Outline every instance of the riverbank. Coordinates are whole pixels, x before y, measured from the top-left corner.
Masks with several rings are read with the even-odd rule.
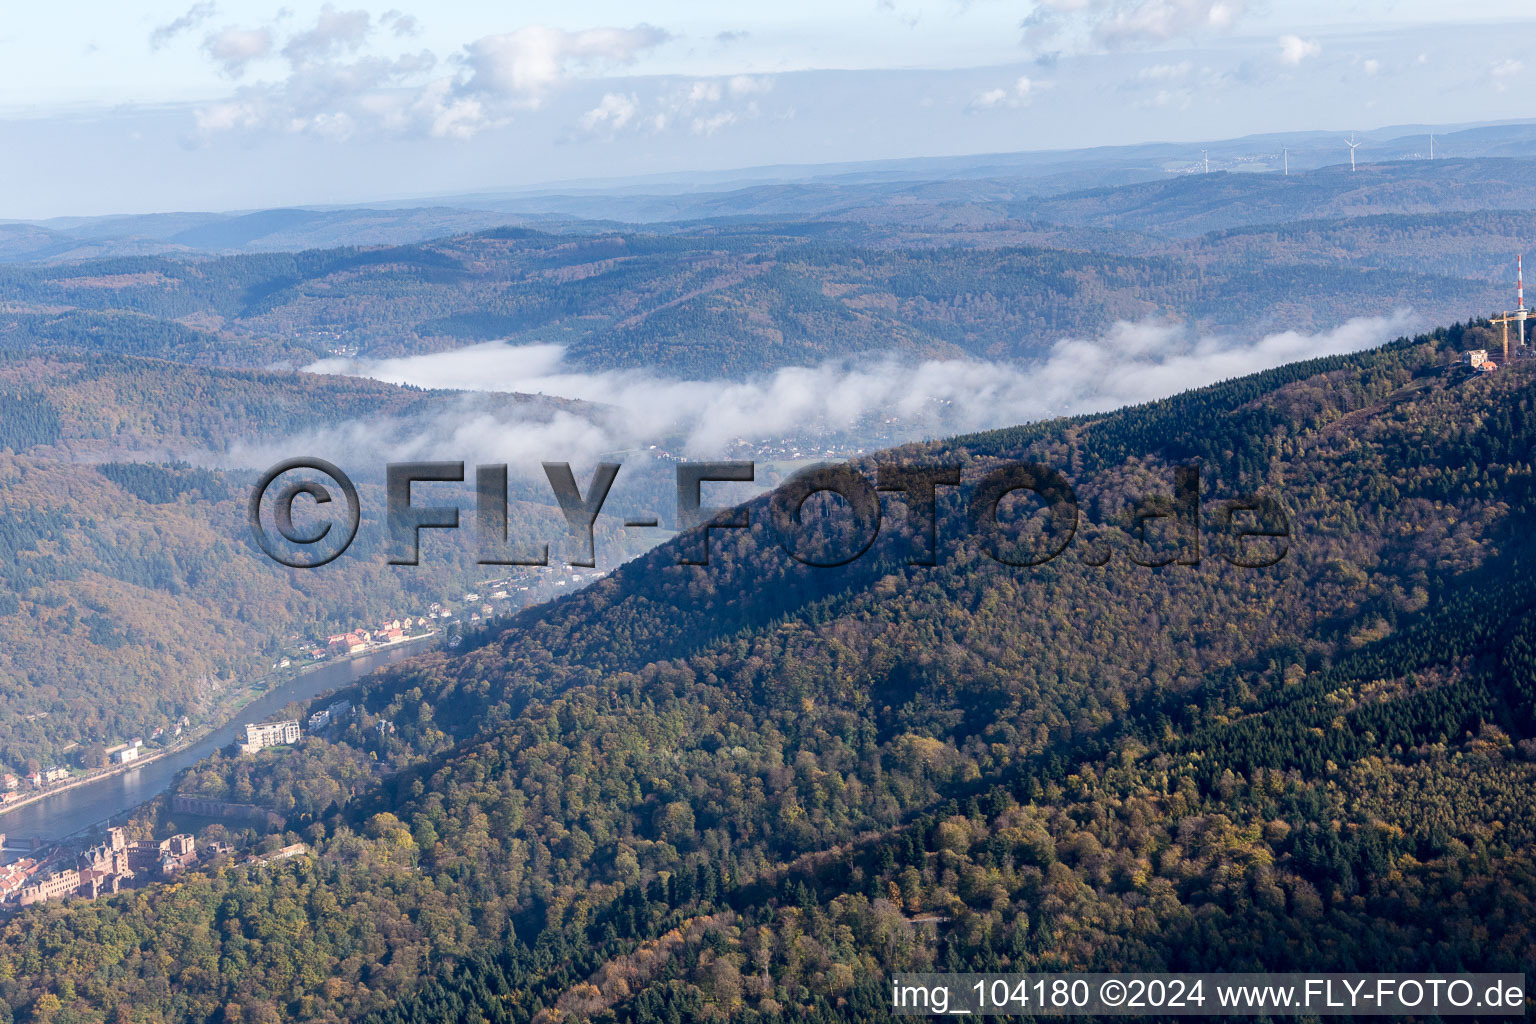
[[[171,755],[192,745],[200,737],[190,736],[185,740],[127,764],[100,769],[93,773],[77,777],[65,782],[47,787],[25,797],[0,806],[0,820],[9,813],[69,791],[122,775]],[[207,732],[213,732],[213,726]]]
[[[195,747],[222,730],[229,729],[244,712],[268,696],[314,673],[387,655],[405,646],[440,637],[441,633],[434,631],[353,654],[339,656],[263,676],[251,683],[233,689],[221,697],[208,717],[208,724],[188,733],[174,744],[126,764],[110,766],[37,791],[0,808],[0,827],[4,824],[6,815],[69,792],[123,777]],[[355,678],[332,688],[339,689],[354,682]]]

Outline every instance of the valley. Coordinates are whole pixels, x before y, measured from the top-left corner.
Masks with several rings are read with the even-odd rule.
[[[368,209],[203,215],[6,227],[0,312],[0,769],[74,774],[142,750],[149,763],[0,814],[11,843],[65,839],[0,925],[0,1021],[576,1022],[885,1020],[887,976],[918,971],[1512,971],[1531,963],[1536,882],[1536,596],[1531,583],[1536,360],[1518,335],[1506,360],[1499,326],[1536,199],[1530,155],[1380,162],[1357,171],[1299,159],[1291,173],[1149,173],[1106,153],[1082,181],[999,163],[924,181],[873,166],[844,180]],[[296,455],[328,459],[357,482],[357,543],[318,569],[280,566],[251,537],[246,504],[264,469]],[[422,530],[419,565],[392,564],[386,466],[463,461],[466,481],[419,483],[413,505],[458,508],[461,529]],[[797,560],[772,517],[796,472],[830,461],[879,486],[880,528],[869,541],[842,500],[820,494],[793,505]],[[549,566],[485,565],[475,544],[475,465],[506,465],[506,544],[550,544]],[[623,464],[582,567],[541,462],[567,462],[584,495],[598,462]],[[1018,489],[973,503],[978,485],[1023,464],[1047,467],[1071,484],[1070,541],[1055,558],[998,557],[1058,541],[1066,523]],[[678,529],[677,467],[719,458],[756,463],[752,481],[710,482],[701,498],[748,525]],[[900,466],[962,481],[927,492],[886,487]]]

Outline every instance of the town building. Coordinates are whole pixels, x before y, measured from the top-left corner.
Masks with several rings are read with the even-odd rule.
[[[68,896],[75,895],[79,892],[81,884],[80,871],[73,869],[65,869],[34,880],[21,888],[18,899],[19,905],[26,906]]]
[[[133,871],[128,854],[128,844],[124,830],[119,827],[108,828],[107,836],[104,841],[88,848],[81,853],[79,860],[79,866],[82,872],[89,872],[97,876],[116,875],[131,875]]]
[[[308,720],[308,727],[311,734],[323,731],[333,726],[338,725],[351,713],[352,706],[349,700],[339,700],[334,702],[326,708],[312,714]]]
[[[285,721],[262,724],[245,724],[246,739],[238,745],[241,753],[251,753],[267,747],[295,743],[301,738],[301,730],[298,720]]]
[[[76,894],[89,899],[93,899],[104,894],[109,895],[119,892],[126,880],[125,876],[114,873],[98,873],[91,871],[80,871],[80,885]]]
[[[17,896],[23,887],[27,885],[31,875],[36,868],[36,862],[30,858],[24,858],[9,864],[0,866],[0,901],[7,901]]]
[[[105,839],[81,851],[78,857],[77,867],[58,870],[39,876],[37,863],[27,858],[0,869],[0,901],[15,897],[18,904],[23,906],[71,896],[90,898],[118,892],[137,881],[170,878],[196,864],[198,857],[193,835],[179,834],[161,841],[147,840],[129,842],[123,828],[108,828]]]
[[[197,863],[197,855],[193,836],[189,834],[179,834],[160,841],[149,840],[130,843],[127,848],[128,865],[134,874],[155,878],[169,878]]]

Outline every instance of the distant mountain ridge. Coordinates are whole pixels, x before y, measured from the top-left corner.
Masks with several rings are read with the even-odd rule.
[[[194,212],[55,219],[39,222],[0,222],[0,262],[64,261],[122,255],[186,255],[293,250],[341,245],[402,244],[511,224],[538,224],[570,230],[592,230],[582,222],[655,224],[724,218],[806,218],[881,208],[891,203],[960,204],[1056,197],[1084,189],[1158,182],[1193,174],[1208,162],[1213,170],[1271,175],[1289,165],[1295,178],[1348,165],[1343,133],[1314,131],[1263,135],[1198,143],[1150,143],[1093,149],[896,160],[821,166],[761,168],[683,178],[672,176],[440,196],[428,199],[230,213]],[[1440,160],[1464,164],[1488,159],[1536,159],[1536,124],[1518,123],[1443,128],[1386,128],[1359,134],[1361,164],[1428,163],[1430,131]],[[1441,205],[1376,211],[1401,212],[1471,208]],[[1484,201],[1480,208],[1507,204]]]
[[[1327,171],[1289,178],[1222,174],[1023,201],[948,202],[953,184],[934,185],[936,201],[861,208],[828,220],[752,219],[562,233],[511,226],[424,243],[238,255],[208,259],[141,256],[78,263],[0,266],[0,347],[74,346],[229,365],[302,366],[333,352],[376,358],[433,353],[485,341],[562,344],[571,365],[584,369],[630,368],[690,379],[732,378],[848,358],[1033,360],[1046,356],[1063,337],[1103,337],[1119,322],[1182,322],[1198,332],[1255,339],[1276,331],[1328,331],[1358,316],[1411,310],[1416,323],[1488,314],[1509,304],[1513,256],[1532,241],[1520,205],[1536,203],[1536,180],[1523,185],[1505,163],[1490,161],[1423,176],[1405,164],[1351,175]],[[1435,195],[1492,206],[1455,213],[1414,213]],[[251,228],[292,221],[286,214],[253,218]]]

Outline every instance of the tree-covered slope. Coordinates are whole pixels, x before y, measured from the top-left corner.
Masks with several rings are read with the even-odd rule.
[[[339,736],[243,765],[211,763],[184,785],[262,789],[264,771],[307,799],[271,843],[304,839],[317,858],[268,869],[223,868],[113,899],[30,909],[0,932],[0,996],[18,1017],[154,1014],[160,1019],[446,1020],[883,1019],[878,983],[887,971],[916,969],[1523,969],[1533,961],[1536,603],[1529,538],[1536,425],[1530,362],[1466,381],[1439,372],[1481,333],[1457,328],[1358,355],[1297,365],[1119,412],[954,439],[875,456],[860,468],[907,460],[958,463],[967,481],[1019,460],[1053,466],[1071,478],[1084,519],[1063,556],[1033,569],[1000,565],[976,549],[961,499],[940,497],[938,565],[912,565],[901,498],[889,498],[887,528],[871,552],[839,571],[795,564],[765,531],[716,531],[709,567],[677,566],[678,539],[577,595],[529,612],[464,656],[429,655],[376,676],[358,691],[363,713]],[[1171,493],[1174,466],[1200,461],[1207,542],[1198,565],[1145,566],[1159,545],[1135,547],[1122,513],[1144,495]],[[1264,569],[1229,565],[1213,528],[1222,499],[1257,493],[1281,502],[1292,523],[1287,557]],[[378,779],[339,792],[330,784],[376,762]],[[833,545],[843,512],[831,508],[819,529]]]
[[[0,528],[0,766],[14,774],[60,762],[95,767],[95,751],[192,719],[200,728],[234,709],[223,704],[297,649],[298,638],[332,634],[426,612],[431,603],[458,599],[486,574],[471,543],[443,544],[415,572],[387,572],[383,464],[341,459],[327,433],[451,419],[458,413],[481,424],[571,405],[558,399],[425,391],[358,379],[190,366],[168,361],[74,351],[0,354],[0,501],[7,512]],[[362,492],[362,522],[356,544],[325,575],[280,567],[258,550],[246,522],[247,503],[257,475],[280,458],[324,453],[347,463]],[[563,527],[541,481],[538,488],[514,481],[509,526],[512,537],[558,537]]]
[[[622,367],[691,378],[742,377],[778,368],[877,354],[886,358],[971,357],[1007,361],[1039,358],[1064,336],[1099,337],[1118,321],[1176,320],[1201,331],[1249,336],[1276,330],[1326,330],[1355,317],[1411,309],[1417,317],[1451,319],[1501,303],[1510,235],[1519,235],[1518,215],[1481,212],[1422,218],[1366,217],[1378,208],[1364,205],[1325,221],[1274,224],[1268,234],[1165,238],[1135,232],[1112,218],[1064,226],[1043,221],[1041,211],[989,207],[983,217],[938,206],[912,224],[797,222],[690,224],[648,232],[595,226],[588,234],[550,234],[511,228],[411,245],[248,255],[198,260],[143,257],[0,269],[0,292],[11,304],[0,315],[0,347],[51,350],[66,346],[208,364],[300,367],[331,351],[382,357],[437,351],[494,339],[561,344],[573,366]],[[1442,255],[1426,233],[1455,237]]]

